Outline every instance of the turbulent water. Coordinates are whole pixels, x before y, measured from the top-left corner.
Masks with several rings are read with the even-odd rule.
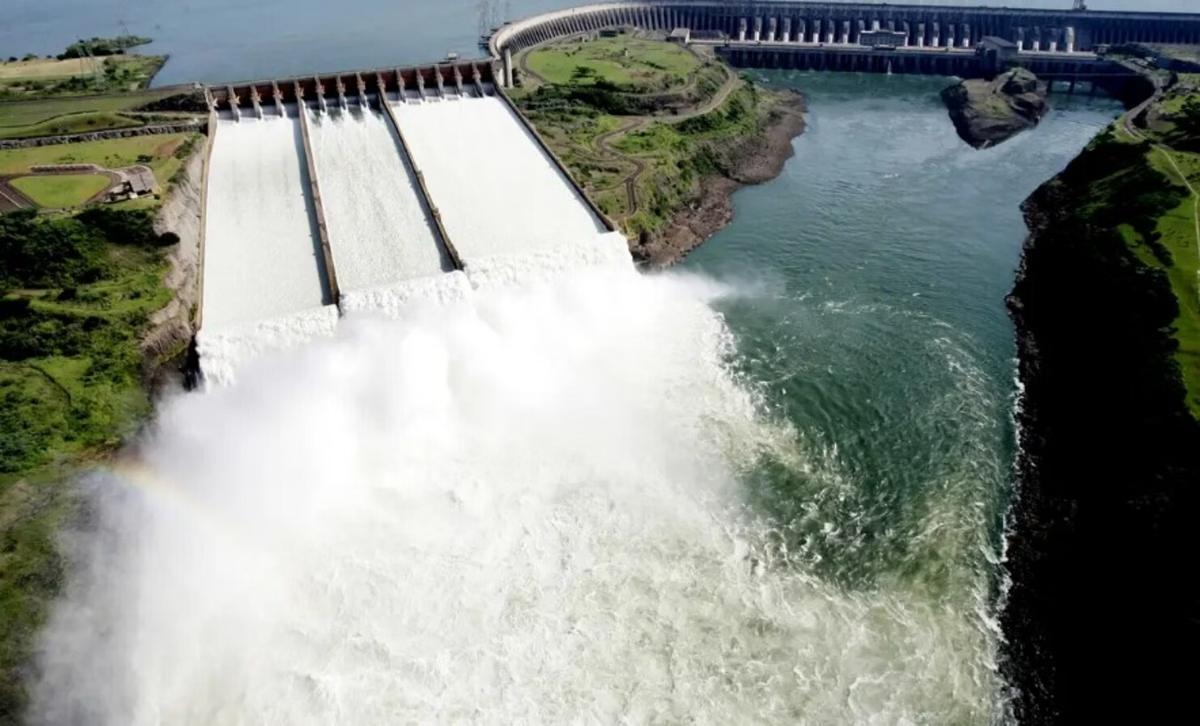
[[[352,311],[329,338],[249,364],[235,385],[168,401],[132,465],[93,476],[94,531],[78,536],[81,568],[48,628],[33,712],[35,721],[126,724],[479,722],[988,723],[1006,718],[991,613],[999,592],[1000,530],[1011,460],[1012,342],[1002,307],[1023,234],[1017,203],[1065,162],[1114,112],[1112,103],[1060,108],[1038,128],[996,149],[976,153],[957,141],[936,96],[938,80],[815,75],[773,76],[810,93],[811,125],[781,179],[737,196],[737,221],[671,274],[637,275],[627,260],[596,250],[483,258],[459,280],[461,294],[391,308],[392,320]]]

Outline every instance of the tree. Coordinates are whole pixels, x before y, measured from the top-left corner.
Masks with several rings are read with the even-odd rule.
[[[1184,104],[1176,120],[1176,127],[1183,136],[1183,140],[1190,145],[1200,143],[1200,95],[1192,95]]]

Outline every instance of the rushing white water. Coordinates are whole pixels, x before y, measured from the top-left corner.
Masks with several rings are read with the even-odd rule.
[[[480,257],[519,254],[586,241],[604,228],[504,102],[494,97],[397,103],[393,106],[417,167],[421,170],[452,242],[467,266]]]
[[[203,327],[211,331],[246,322],[275,318],[319,307],[328,300],[320,272],[319,247],[314,238],[301,131],[292,106],[289,119],[268,114],[264,121],[247,114],[239,121],[220,119],[209,172],[204,264]]]
[[[979,722],[997,684],[979,657],[992,638],[975,612],[900,581],[853,593],[823,581],[774,545],[773,526],[744,505],[739,478],[768,450],[804,459],[794,433],[763,421],[756,398],[727,369],[731,337],[707,302],[727,291],[697,278],[636,275],[627,259],[544,275],[545,259],[524,279],[510,257],[504,274],[455,301],[405,307],[396,321],[350,315],[332,338],[244,367],[235,386],[169,401],[134,466],[95,478],[95,530],[77,539],[82,564],[46,631],[32,718],[38,723],[141,724],[362,724],[448,722],[945,723]]]
[[[355,105],[347,112],[334,108],[329,115],[310,112],[310,136],[339,287],[344,293],[449,271],[454,266],[438,242],[422,204],[413,175],[404,162],[394,130],[381,113]]]

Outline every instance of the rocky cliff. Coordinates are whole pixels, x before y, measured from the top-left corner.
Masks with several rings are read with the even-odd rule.
[[[164,283],[173,293],[169,304],[152,316],[149,330],[143,341],[143,353],[149,367],[154,368],[183,354],[192,340],[197,307],[200,303],[203,188],[203,173],[208,154],[208,137],[201,137],[202,141],[196,145],[182,172],[173,180],[170,190],[155,219],[155,231],[161,235],[174,235],[178,240],[168,251],[169,268]]]
[[[1020,132],[1036,125],[1047,111],[1047,86],[1028,70],[1015,68],[989,81],[978,79],[967,80],[943,90],[942,95],[960,137],[976,148],[983,148],[1003,142]]]
[[[1011,585],[1001,617],[1005,637],[1003,670],[1013,689],[1014,709],[1020,723],[1167,723],[1171,714],[1191,710],[1192,659],[1200,640],[1200,589],[1195,575],[1200,558],[1195,531],[1200,506],[1200,426],[1186,408],[1172,327],[1180,309],[1164,272],[1146,263],[1157,252],[1131,246],[1130,239],[1144,231],[1149,242],[1156,218],[1181,203],[1181,192],[1147,162],[1148,145],[1118,142],[1106,134],[1028,200],[1024,208],[1031,232],[1009,305],[1017,331],[1023,395],[1018,414],[1021,446],[1007,560]]]

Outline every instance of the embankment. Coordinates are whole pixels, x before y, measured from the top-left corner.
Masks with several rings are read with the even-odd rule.
[[[713,162],[710,172],[702,176],[696,188],[696,196],[683,208],[673,214],[666,229],[658,235],[648,235],[638,240],[631,250],[637,260],[652,266],[667,266],[682,260],[686,255],[730,222],[733,216],[732,194],[743,186],[764,183],[778,177],[787,161],[794,153],[791,142],[805,130],[805,106],[803,96],[793,91],[772,92],[774,97],[767,108],[757,131],[720,144],[705,144],[705,151]]]
[[[165,364],[177,360],[187,349],[195,333],[196,312],[200,302],[202,272],[203,196],[204,172],[208,160],[209,138],[203,135],[183,169],[175,178],[155,219],[155,232],[161,235],[172,235],[179,240],[167,250],[169,269],[163,283],[172,292],[169,304],[151,316],[149,329],[143,339],[143,349],[145,364],[151,377],[156,377]]]
[[[1024,209],[1031,232],[1009,305],[1017,331],[1023,397],[1018,412],[1020,439],[1017,498],[1011,511],[1007,566],[1012,582],[1001,618],[1006,640],[1003,670],[1012,687],[1016,716],[1025,724],[1099,722],[1168,722],[1162,717],[1191,708],[1189,662],[1200,638],[1194,521],[1200,512],[1200,426],[1187,409],[1173,326],[1181,310],[1167,276],[1154,262],[1169,257],[1155,229],[1161,216],[1183,200],[1182,192],[1148,162],[1149,145],[1118,141],[1108,132],[1026,202]]]

